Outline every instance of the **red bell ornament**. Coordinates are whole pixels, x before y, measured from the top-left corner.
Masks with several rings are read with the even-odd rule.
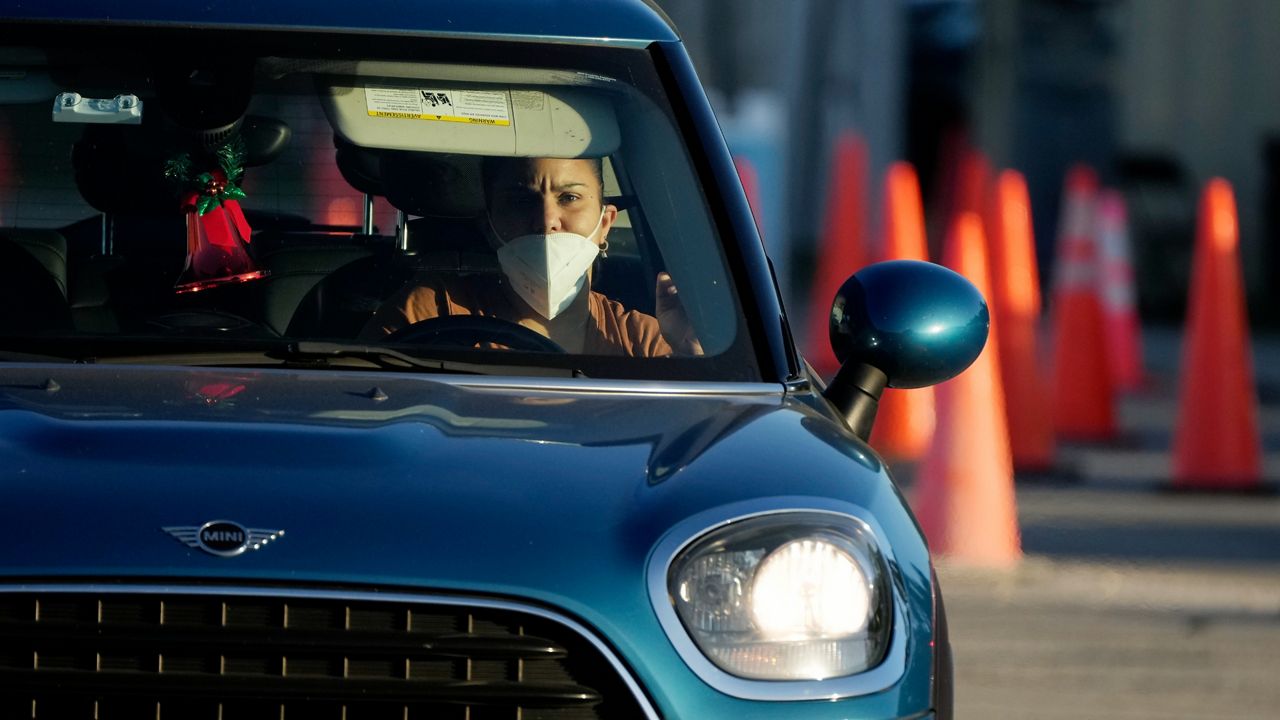
[[[193,193],[183,200],[186,212],[187,256],[184,268],[175,285],[175,293],[197,292],[224,285],[252,281],[266,276],[267,272],[257,267],[248,251],[251,229],[237,201],[225,200],[208,207],[204,213],[199,212],[197,195]]]

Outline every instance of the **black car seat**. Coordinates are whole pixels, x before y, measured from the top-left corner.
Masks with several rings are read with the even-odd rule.
[[[0,335],[28,335],[70,330],[73,326],[70,307],[66,297],[66,240],[54,230],[9,229],[0,234],[0,308]]]
[[[105,332],[141,326],[144,317],[165,307],[172,300],[172,287],[185,259],[185,220],[164,177],[164,151],[157,132],[151,126],[135,127],[104,125],[87,125],[80,139],[72,146],[71,159],[75,182],[83,200],[103,215],[63,229],[75,240],[69,270],[68,297],[78,329]],[[113,241],[110,254],[103,254],[104,223]]]
[[[304,299],[288,328],[289,336],[356,338],[377,309],[421,272],[497,273],[496,256],[478,229],[477,218],[483,210],[478,157],[387,150],[378,153],[377,173],[381,191],[392,206],[414,218],[408,222],[408,248],[382,250],[346,265],[321,280]],[[372,173],[369,165],[358,164],[364,174]]]
[[[301,326],[291,327],[296,316],[308,313],[301,308],[319,282],[333,273],[352,263],[392,249],[394,238],[389,235],[365,235],[358,233],[310,232],[303,227],[266,233],[255,239],[258,264],[269,272],[268,277],[256,283],[260,296],[260,321],[282,334],[308,336],[318,332],[318,328]],[[335,135],[335,162],[344,180],[359,193],[374,197],[383,196],[382,184],[377,174],[379,150],[355,146]],[[320,302],[323,298],[312,298],[313,302]]]
[[[656,273],[659,269],[642,250],[633,227],[639,209],[633,196],[624,194],[620,188],[612,160],[607,157],[603,163],[605,202],[618,208],[620,213],[608,237],[611,250],[595,264],[591,288],[619,302],[626,308],[652,314],[654,309]]]
[[[65,298],[67,294],[68,252],[66,238],[58,231],[46,229],[15,229],[3,231],[4,239],[24,249],[35,258],[49,278],[57,287],[61,295]]]

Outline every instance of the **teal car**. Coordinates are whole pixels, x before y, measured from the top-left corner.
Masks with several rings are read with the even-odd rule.
[[[924,540],[886,465],[866,442],[883,388],[925,386],[959,374],[982,349],[989,322],[983,298],[957,274],[929,263],[891,262],[860,269],[833,299],[829,330],[842,369],[828,385],[800,357],[742,186],[677,31],[654,4],[635,0],[421,0],[415,3],[185,3],[0,1],[0,521],[12,538],[0,555],[0,718],[417,718],[578,720],[588,718],[950,718],[952,674],[943,603]]]

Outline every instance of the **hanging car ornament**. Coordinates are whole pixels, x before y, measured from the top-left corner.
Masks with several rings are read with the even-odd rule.
[[[248,251],[251,229],[239,204],[246,195],[239,185],[244,173],[245,144],[239,136],[235,136],[212,153],[217,166],[195,173],[192,155],[184,152],[165,162],[165,177],[178,186],[181,205],[186,215],[187,255],[183,270],[175,284],[175,293],[195,292],[227,284],[245,282],[265,277],[267,272],[257,267]]]

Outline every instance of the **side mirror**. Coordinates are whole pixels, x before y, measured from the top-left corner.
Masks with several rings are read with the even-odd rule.
[[[893,260],[867,266],[850,277],[835,295],[829,320],[830,341],[841,368],[823,394],[844,416],[851,429],[863,440],[869,436],[883,388],[919,388],[939,383],[958,375],[978,357],[987,340],[990,318],[986,302],[975,286],[958,273],[936,264],[912,260]]]

